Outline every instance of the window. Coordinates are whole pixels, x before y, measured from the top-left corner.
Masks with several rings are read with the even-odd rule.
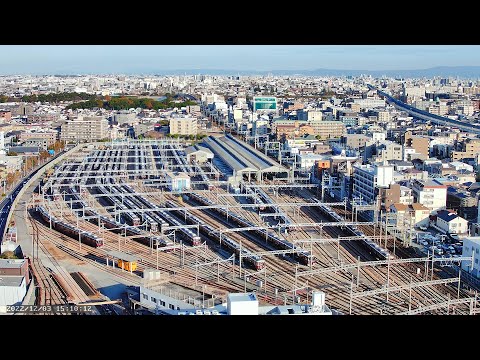
[[[479,250],[477,247],[475,250],[476,255],[477,254],[479,254]],[[473,248],[472,246],[472,250],[473,252]]]
[[[151,301],[155,303],[156,303],[156,299],[153,297],[151,297]]]
[[[475,259],[475,264],[478,264],[478,259],[479,258]]]
[[[160,304],[163,306],[165,306],[165,302],[160,300]]]
[[[148,295],[144,293],[142,294],[144,299],[148,300]]]
[[[171,304],[169,304],[169,308],[173,310],[175,309],[175,306]]]

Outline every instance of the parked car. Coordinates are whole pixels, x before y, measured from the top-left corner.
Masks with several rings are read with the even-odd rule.
[[[448,235],[450,239],[457,241],[459,240],[458,234],[453,233],[449,233]]]

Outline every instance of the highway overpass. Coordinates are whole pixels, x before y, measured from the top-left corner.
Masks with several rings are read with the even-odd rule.
[[[464,131],[476,134],[480,134],[480,125],[471,124],[441,116],[435,115],[423,110],[418,109],[394,98],[386,93],[370,85],[367,86],[372,90],[376,90],[380,96],[383,96],[388,103],[394,105],[396,108],[407,112],[409,115],[422,120],[429,121],[435,124],[439,125],[450,126],[458,128],[463,131]]]

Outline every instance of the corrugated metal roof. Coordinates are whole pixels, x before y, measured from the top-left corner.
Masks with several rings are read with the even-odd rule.
[[[264,154],[230,135],[219,137],[210,137],[204,141],[217,155],[221,157],[226,164],[237,171],[244,172],[254,172],[258,171],[267,172],[287,172],[288,170],[278,163],[274,161]]]
[[[113,251],[106,251],[106,254],[111,257],[114,258],[120,259],[125,261],[132,262],[137,260],[137,257],[134,256],[120,251],[111,250]]]
[[[210,138],[205,139],[205,143],[213,150],[213,152],[221,158],[225,164],[237,172],[243,172],[254,171],[256,169],[250,168],[240,161],[238,157],[234,154],[230,154],[229,151],[219,144],[213,137],[208,137]]]

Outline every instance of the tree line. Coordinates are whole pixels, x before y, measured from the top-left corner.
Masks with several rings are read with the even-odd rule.
[[[196,105],[196,102],[188,100],[178,103],[176,103],[172,97],[168,97],[162,101],[158,101],[153,99],[145,98],[121,97],[111,97],[107,96],[103,99],[97,99],[74,103],[66,107],[66,109],[85,109],[102,108],[108,110],[124,110],[132,108],[153,109],[153,110],[166,109]]]

